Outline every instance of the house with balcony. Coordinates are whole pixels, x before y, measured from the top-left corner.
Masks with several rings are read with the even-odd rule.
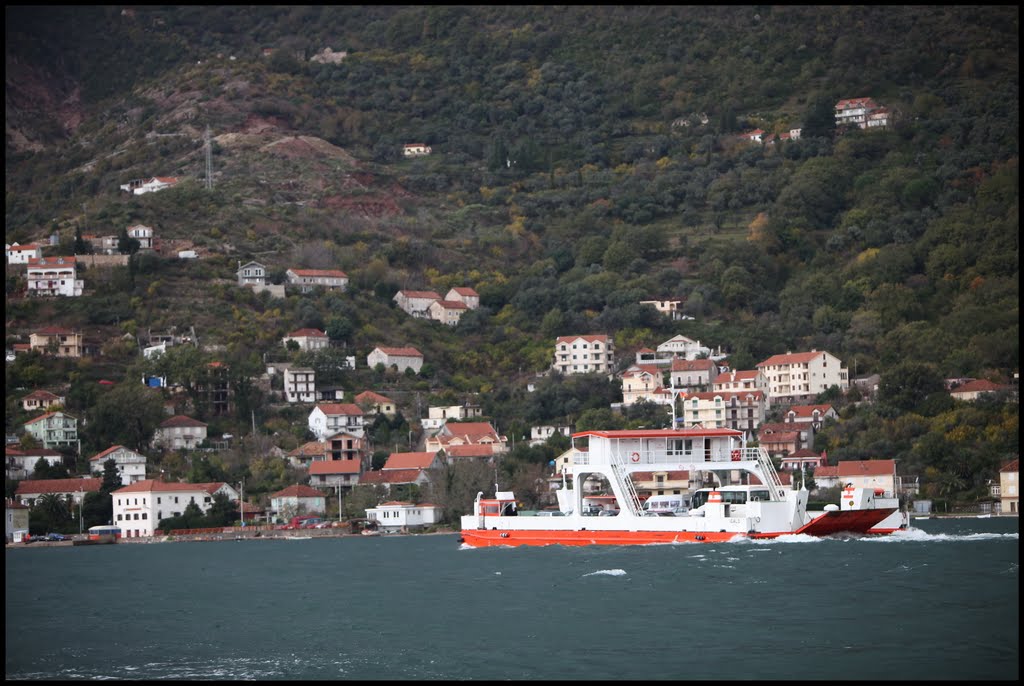
[[[767,394],[771,402],[795,403],[812,398],[834,386],[844,393],[849,387],[849,373],[839,359],[827,352],[813,350],[809,352],[790,353],[775,355],[756,365],[767,381]]]
[[[795,451],[782,458],[780,468],[781,469],[793,472],[805,472],[809,474],[815,473],[817,469],[828,466],[827,461],[827,456],[825,452],[819,454],[805,448],[800,450]]]
[[[52,355],[56,357],[79,358],[83,356],[84,348],[83,335],[78,332],[60,327],[51,326],[43,328],[31,333],[29,345],[30,350],[37,351],[45,355]]]
[[[340,432],[346,432],[356,437],[362,438],[365,432],[365,415],[358,405],[351,403],[318,403],[308,415],[308,429],[321,441]]]
[[[414,157],[425,156],[431,154],[432,150],[430,146],[423,143],[409,143],[403,145],[403,156],[407,158]]]
[[[309,483],[311,487],[326,488],[340,488],[344,490],[349,490],[360,483],[360,479],[363,472],[363,465],[361,459],[347,458],[334,460],[318,461],[311,463],[309,469]]]
[[[584,335],[561,336],[556,339],[552,370],[565,375],[596,373],[610,373],[614,367],[614,341],[610,336],[602,334]]]
[[[1019,459],[1015,459],[1001,466],[999,474],[1000,513],[1004,515],[1019,515]]]
[[[757,430],[764,421],[767,407],[764,391],[754,390],[747,391],[719,391],[685,392],[678,395],[677,404],[676,426],[680,428],[729,428],[744,432],[744,440],[754,440]]]
[[[120,445],[114,445],[90,458],[90,472],[102,475],[105,469],[105,463],[109,460],[114,460],[122,485],[127,485],[146,479],[146,472],[147,456]]]
[[[428,432],[437,432],[448,420],[461,421],[482,417],[482,408],[478,405],[465,404],[450,406],[428,406],[428,417],[420,419],[421,427]]]
[[[758,427],[757,438],[760,446],[764,448],[774,458],[784,458],[791,454],[809,447],[813,439],[814,432],[809,424],[781,423],[763,423]]]
[[[51,257],[28,258],[26,271],[27,291],[28,296],[60,296],[73,297],[82,296],[84,281],[77,278],[77,259],[73,256],[57,256]]]
[[[291,466],[308,468],[312,462],[327,460],[327,444],[322,441],[310,441],[298,447],[287,453],[286,457]]]
[[[179,182],[179,177],[151,177],[144,179],[135,179],[126,184],[119,185],[121,190],[136,195],[140,195],[152,192],[157,192],[177,185]]]
[[[651,365],[632,365],[621,374],[622,391],[623,395],[622,406],[628,406],[643,401],[661,404],[671,403],[671,394],[665,390],[663,380],[663,372],[659,367]]]
[[[532,426],[529,445],[534,446],[545,444],[553,435],[558,434],[570,439],[572,431],[570,426],[540,425],[542,426]]]
[[[630,476],[639,497],[644,500],[655,495],[673,495],[688,494],[693,490],[702,486],[702,484],[694,484],[691,480],[689,470],[667,470],[643,471],[632,472]]]
[[[154,232],[153,228],[142,224],[137,224],[127,228],[128,237],[139,241],[139,251],[152,251],[154,248]]]
[[[820,429],[825,420],[829,419],[834,420],[838,419],[838,414],[832,405],[828,404],[820,404],[816,405],[793,405],[788,408],[783,416],[783,421],[787,423],[797,423],[810,424],[812,428],[815,432]]]
[[[677,335],[665,341],[657,346],[656,351],[659,357],[664,358],[676,358],[690,360],[695,360],[701,357],[709,357],[711,354],[711,349],[703,345],[698,341],[682,335]]]
[[[24,430],[30,434],[46,448],[57,450],[64,448],[73,448],[77,451],[79,443],[77,431],[78,425],[78,419],[61,411],[55,411],[46,413],[30,420],[24,424]]]
[[[153,443],[154,447],[166,450],[194,450],[207,439],[207,424],[193,418],[182,415],[176,415],[162,422],[157,428],[154,433]]]
[[[767,390],[767,381],[760,370],[732,370],[723,372],[715,376],[712,382],[712,390],[716,391]]]
[[[837,128],[855,126],[862,129],[888,126],[890,122],[890,114],[888,110],[877,103],[871,97],[859,97],[861,98],[840,99],[835,106],[835,123]]]
[[[460,453],[464,456],[477,455],[490,457],[508,450],[508,437],[499,434],[489,422],[458,422],[446,421],[435,435],[426,437],[424,448],[428,452],[445,451],[450,456]],[[472,447],[473,451],[452,450],[462,447]]]
[[[291,268],[286,271],[286,280],[289,285],[298,287],[302,293],[308,293],[317,288],[329,290],[345,291],[349,282],[349,278],[345,272],[335,269],[309,269]]]
[[[683,319],[683,314],[682,310],[683,300],[677,299],[669,299],[665,300],[649,300],[639,301],[639,304],[643,305],[647,304],[652,306],[661,314],[669,318],[670,320],[677,321]]]
[[[719,368],[715,361],[707,358],[698,359],[672,358],[669,376],[671,388],[675,391],[697,391],[710,390],[712,379],[718,376]]]
[[[311,403],[316,402],[315,370],[311,368],[290,367],[283,372],[283,383],[285,399],[288,403]]]
[[[236,272],[237,280],[239,286],[261,286],[266,285],[267,281],[266,266],[253,260],[243,265],[239,260],[238,267]]]

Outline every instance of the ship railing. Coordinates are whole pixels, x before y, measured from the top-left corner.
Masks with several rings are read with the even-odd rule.
[[[740,450],[742,459],[756,459],[762,476],[762,480],[769,488],[772,500],[785,500],[785,488],[773,463],[766,449],[762,447],[756,448],[745,448]]]

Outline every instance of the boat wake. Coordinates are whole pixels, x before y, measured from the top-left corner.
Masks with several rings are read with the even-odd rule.
[[[582,575],[585,577],[598,575],[615,576],[626,576],[627,572],[622,569],[608,569],[606,570],[600,570]]]

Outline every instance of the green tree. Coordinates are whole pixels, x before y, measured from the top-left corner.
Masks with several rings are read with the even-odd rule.
[[[85,430],[91,445],[98,449],[112,445],[120,444],[137,451],[143,451],[149,443],[157,426],[166,418],[162,400],[158,390],[151,389],[131,380],[125,380],[100,396],[90,414],[90,421]]]
[[[879,384],[879,401],[897,411],[912,411],[931,394],[944,391],[943,380],[933,365],[912,361],[905,361],[897,364],[882,374]]]

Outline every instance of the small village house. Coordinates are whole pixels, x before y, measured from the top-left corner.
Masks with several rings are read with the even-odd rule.
[[[56,256],[50,257],[28,258],[26,271],[27,291],[28,296],[57,296],[76,297],[82,295],[84,285],[84,281],[77,278],[77,261],[75,256]]]
[[[289,367],[283,372],[283,383],[285,399],[288,403],[311,403],[316,402],[315,370],[311,368]]]
[[[340,270],[332,269],[309,269],[291,268],[286,271],[286,279],[288,284],[299,288],[302,293],[309,293],[315,288],[322,288],[326,290],[333,290],[344,291],[348,287],[349,279],[346,273]]]
[[[102,475],[105,469],[105,463],[109,460],[114,460],[122,485],[127,485],[145,480],[146,472],[147,457],[135,451],[120,445],[114,445],[90,458],[90,471]]]
[[[312,351],[324,349],[329,347],[329,339],[326,332],[312,328],[302,328],[288,333],[281,341],[286,347],[290,341],[294,341],[302,351]]]
[[[412,347],[376,347],[367,357],[367,364],[371,369],[381,364],[386,368],[395,368],[399,373],[409,369],[416,373],[421,371],[424,359],[422,353]]]
[[[21,403],[22,409],[28,412],[41,411],[48,411],[52,408],[59,406],[63,406],[65,402],[65,396],[55,394],[45,390],[36,390],[21,398]]]
[[[326,512],[326,497],[323,492],[307,485],[295,484],[270,495],[271,511],[283,520],[287,520],[294,516],[306,514],[323,516]]]
[[[207,439],[207,424],[193,418],[182,415],[176,415],[162,422],[154,433],[153,443],[155,447],[167,450],[194,450]]]
[[[394,417],[397,411],[395,401],[380,394],[367,390],[355,396],[353,401],[368,414],[380,414],[390,417]]]
[[[31,259],[38,259],[42,257],[42,246],[35,244],[30,244],[20,245],[16,242],[6,246],[7,264],[18,264],[27,265]]]
[[[99,492],[102,484],[102,479],[93,477],[87,478],[74,478],[35,480],[24,480],[19,482],[15,494],[15,499],[23,505],[31,507],[41,496],[52,494],[65,498],[69,504],[80,506],[86,493]]]
[[[432,303],[442,299],[441,295],[433,291],[426,291],[402,289],[397,292],[393,299],[400,309],[412,316],[418,318],[429,318],[429,308]]]
[[[1002,466],[999,473],[999,481],[1000,513],[1006,515],[1019,515],[1019,459],[1015,459]]]
[[[429,504],[417,504],[401,501],[388,501],[366,511],[367,518],[378,522],[379,528],[385,531],[410,531],[420,529],[437,524],[441,518],[442,510],[440,506]]]
[[[308,428],[320,441],[340,432],[347,432],[361,438],[364,433],[365,418],[362,410],[355,403],[319,403],[313,408],[308,418]]]
[[[329,488],[340,488],[344,490],[349,490],[360,482],[360,477],[363,471],[361,460],[357,459],[338,459],[334,460],[316,461],[310,464],[309,471],[309,484],[314,487]]]
[[[23,448],[9,446],[5,447],[5,476],[11,480],[19,480],[29,478],[33,475],[37,463],[42,459],[51,467],[61,465],[64,461],[63,454],[53,449],[35,447],[31,448]]]
[[[64,448],[74,448],[77,452],[79,444],[77,418],[60,411],[46,413],[30,420],[24,424],[24,430],[30,434],[46,448],[58,450]]]
[[[478,308],[480,304],[480,296],[472,287],[452,287],[446,294],[443,299],[447,301],[459,301],[466,305],[467,308],[472,309]]]

